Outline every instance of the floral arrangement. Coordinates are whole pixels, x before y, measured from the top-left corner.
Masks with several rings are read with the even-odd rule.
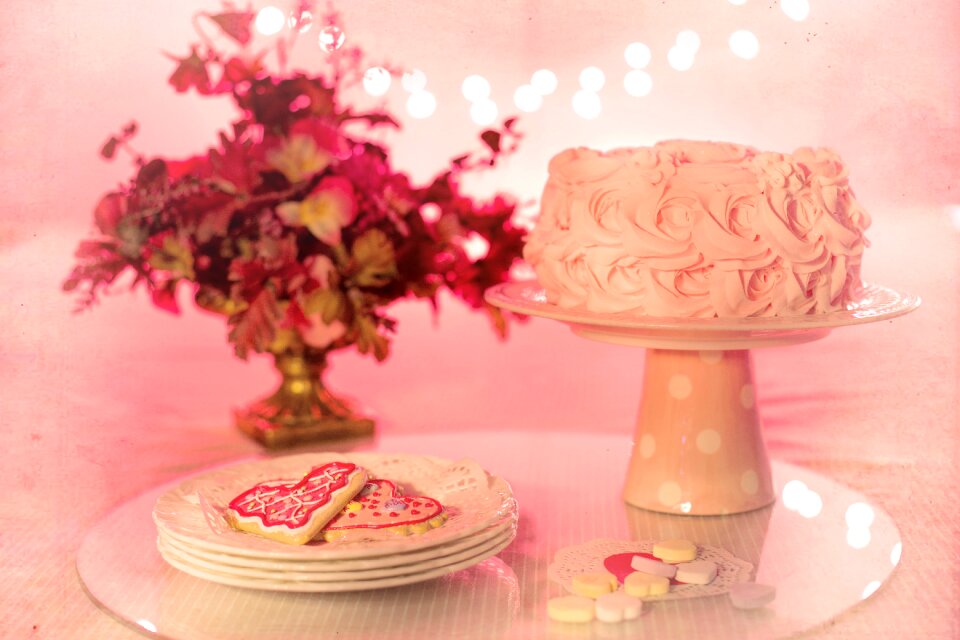
[[[412,296],[436,305],[438,292],[445,288],[474,308],[487,310],[502,335],[506,319],[483,299],[485,289],[506,279],[522,248],[523,229],[511,223],[516,203],[503,195],[480,203],[461,192],[461,174],[493,166],[520,141],[512,120],[481,134],[482,150],[455,158],[426,184],[417,184],[392,166],[389,148],[368,139],[373,129],[399,126],[386,110],[359,112],[342,103],[344,90],[363,80],[363,53],[349,46],[330,52],[325,73],[269,72],[264,61],[270,50],[252,50],[254,13],[227,6],[221,14],[198,14],[196,24],[201,40],[178,62],[168,82],[178,91],[232,99],[240,116],[211,149],[186,159],[148,158],[134,151],[130,142],[138,127],[134,122],[107,140],[100,153],[109,160],[123,150],[133,156],[137,171],[129,183],[103,196],[93,213],[98,235],[81,243],[76,254],[78,262],[63,288],[78,294],[80,308],[90,307],[125,274],[133,274],[131,287],[146,286],[156,306],[176,312],[178,286],[191,285],[198,306],[227,315],[230,341],[242,359],[252,352],[282,352],[293,340],[324,351],[354,346],[362,353],[386,359],[395,323],[383,310],[393,301]],[[289,37],[277,39],[276,54],[282,69],[298,31],[291,28]],[[470,240],[489,246],[485,256],[472,258],[465,244]],[[338,14],[328,10],[326,24],[338,25]],[[215,39],[204,32],[200,24],[216,27]],[[297,15],[306,17],[309,4],[302,4]],[[231,55],[220,50],[230,42]]]

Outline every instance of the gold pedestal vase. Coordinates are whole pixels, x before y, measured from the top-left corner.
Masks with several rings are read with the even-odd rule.
[[[357,414],[348,401],[332,393],[324,384],[323,375],[328,366],[326,350],[298,345],[274,354],[275,365],[281,376],[281,386],[271,395],[235,412],[236,425],[244,433],[269,448],[283,448],[318,440],[343,439],[370,436],[374,429],[374,421]]]

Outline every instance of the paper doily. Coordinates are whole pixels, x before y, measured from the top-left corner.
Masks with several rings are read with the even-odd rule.
[[[503,479],[488,474],[473,460],[450,461],[432,457],[401,454],[355,453],[326,453],[296,455],[237,464],[208,472],[187,480],[158,499],[153,514],[157,527],[176,540],[206,550],[263,558],[298,560],[334,560],[406,552],[445,544],[467,537],[516,514],[517,509],[511,488]],[[292,480],[302,477],[311,467],[335,460],[348,460],[368,469],[374,476],[393,480],[408,494],[429,495],[444,504],[448,518],[443,526],[419,535],[398,536],[392,532],[372,530],[350,540],[292,546],[237,531],[228,525],[223,513],[231,499],[254,484],[275,480]]]
[[[606,571],[603,560],[610,556],[623,553],[651,553],[656,542],[651,540],[637,541],[610,539],[596,539],[585,543],[564,548],[557,552],[548,570],[548,577],[572,594],[571,582],[574,576],[590,572]],[[734,556],[726,550],[708,545],[698,544],[697,560],[708,560],[716,563],[718,568],[717,576],[709,585],[680,584],[672,585],[668,594],[643,598],[652,601],[683,599],[717,595],[727,593],[733,584],[748,581],[754,565]]]

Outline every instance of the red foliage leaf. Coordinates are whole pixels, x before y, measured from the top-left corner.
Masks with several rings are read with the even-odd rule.
[[[260,173],[263,149],[260,145],[253,147],[250,143],[229,139],[225,134],[221,133],[220,138],[222,150],[212,149],[209,153],[209,162],[215,176],[231,184],[237,192],[251,194],[261,183]]]
[[[191,50],[191,55],[185,58],[173,58],[178,62],[178,66],[167,81],[180,93],[188,91],[191,87],[195,87],[200,94],[207,94],[211,91],[209,76],[206,68],[206,64],[199,56],[195,47]]]
[[[115,235],[117,231],[117,225],[119,221],[127,212],[127,200],[126,196],[120,193],[113,192],[105,195],[96,206],[94,213],[94,219],[97,226],[102,233],[109,235]]]
[[[307,318],[299,304],[295,301],[291,301],[288,305],[281,326],[294,329],[311,327],[311,321]]]
[[[210,19],[214,21],[226,35],[242,45],[248,44],[252,35],[250,26],[255,14],[248,12],[226,12],[215,15],[209,15]]]
[[[151,297],[154,304],[158,307],[174,314],[179,314],[180,310],[175,297],[176,281],[169,281],[151,290]]]
[[[120,142],[115,136],[111,136],[104,144],[101,148],[100,155],[104,158],[108,160],[113,158],[116,152],[117,147]]]
[[[238,357],[246,359],[250,352],[264,352],[276,336],[278,325],[283,316],[283,312],[278,303],[271,287],[264,287],[247,309],[230,317],[229,323],[232,328],[229,334],[229,339],[234,345],[235,351]]]
[[[481,133],[481,140],[495,153],[499,153],[501,150],[501,133],[494,130],[487,130]]]
[[[166,163],[163,159],[155,158],[141,167],[136,178],[136,185],[139,190],[146,191],[163,188],[167,185],[168,173]]]

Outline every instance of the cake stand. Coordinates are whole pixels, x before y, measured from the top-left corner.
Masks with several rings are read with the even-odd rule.
[[[535,282],[510,282],[493,287],[486,293],[487,302],[511,312],[556,320],[567,324],[575,334],[591,340],[647,348],[640,408],[623,493],[624,501],[637,507],[665,513],[696,515],[718,515],[746,512],[775,502],[769,462],[760,427],[750,349],[799,344],[823,338],[834,328],[892,319],[918,308],[920,298],[877,285],[866,285],[861,298],[842,312],[792,317],[725,319],[638,317],[564,309],[548,302],[543,289]]]

